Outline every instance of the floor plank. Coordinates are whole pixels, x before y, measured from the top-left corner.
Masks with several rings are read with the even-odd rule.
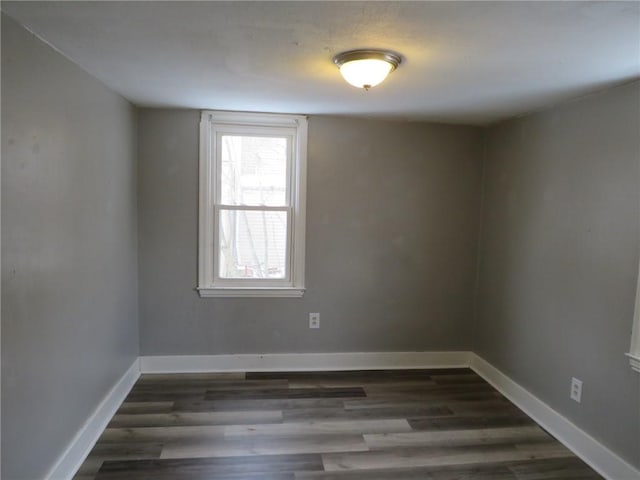
[[[236,457],[172,459],[165,459],[133,462],[127,461],[109,461],[105,463],[96,480],[112,480],[117,479],[140,480],[144,479],[171,480],[184,478],[193,479],[206,479],[237,478],[240,474],[242,479],[259,478],[272,479],[279,478],[292,479],[294,471],[305,471],[309,472],[322,470],[322,461],[320,455],[306,454],[308,455],[279,455]]]
[[[548,434],[538,426],[530,426],[526,427],[497,428],[489,429],[434,431],[427,431],[404,433],[364,434],[366,445],[372,450],[379,450],[400,447],[425,446],[467,445],[471,446],[478,445],[484,445],[496,443],[501,444],[528,441],[534,441],[551,440]]]
[[[415,405],[409,407],[401,405],[393,407],[365,408],[348,410],[344,408],[320,408],[290,409],[283,411],[283,422],[306,420],[320,421],[325,420],[333,420],[340,419],[346,422],[363,419],[387,419],[413,417],[434,417],[451,416],[455,413],[446,405],[422,406]]]
[[[184,401],[179,401],[173,402],[173,411],[182,412],[197,412],[202,411],[206,412],[219,411],[241,411],[264,410],[282,410],[302,408],[345,408],[345,400],[353,400],[353,398],[347,397],[341,398],[304,398],[250,399],[216,400]]]
[[[231,436],[224,438],[213,438],[206,442],[191,442],[183,440],[166,443],[161,454],[161,458],[189,458],[242,456],[257,455],[271,455],[339,452],[360,452],[368,450],[362,435],[354,434],[329,434],[315,435],[299,434],[297,435],[269,435],[247,436]]]
[[[323,455],[324,468],[328,471],[343,470],[360,470],[388,468],[458,465],[481,463],[490,463],[534,459],[548,459],[573,455],[556,440],[543,447],[535,443],[514,445],[510,444],[425,447],[397,448],[371,451],[340,453],[329,453]]]
[[[289,423],[266,425],[240,425],[230,426],[225,429],[225,436],[272,435],[289,435],[294,434],[311,436],[312,435],[331,433],[332,434],[355,434],[359,435],[379,433],[390,433],[409,432],[412,430],[408,422],[404,419],[397,419],[375,420],[365,419],[367,420],[339,421],[315,421],[295,423]]]
[[[334,388],[275,388],[260,390],[210,390],[206,392],[205,400],[214,400],[235,399],[239,400],[256,399],[277,399],[286,398],[290,399],[311,398],[333,398],[356,397],[363,397],[366,395],[363,387]]]
[[[271,423],[282,422],[283,418],[282,412],[278,410],[254,410],[249,412],[243,411],[224,411],[180,412],[162,413],[116,414],[107,427],[111,428],[144,427],[171,426],[208,425],[227,425],[257,423]]]

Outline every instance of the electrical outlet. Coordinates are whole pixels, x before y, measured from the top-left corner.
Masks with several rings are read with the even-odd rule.
[[[580,380],[572,376],[571,383],[570,398],[575,401],[581,404],[582,386],[583,382]]]
[[[309,328],[314,329],[319,329],[320,327],[320,313],[310,313],[309,316]]]

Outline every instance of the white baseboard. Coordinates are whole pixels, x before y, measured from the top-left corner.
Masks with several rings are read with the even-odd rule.
[[[74,437],[56,463],[45,477],[46,480],[71,480],[84,461],[107,425],[137,380],[140,375],[139,359],[136,359],[131,366],[103,399]]]
[[[635,468],[546,404],[475,353],[470,353],[470,367],[540,425],[601,475],[610,480],[640,480],[640,471]]]
[[[373,352],[343,353],[271,354],[180,356],[140,356],[140,368],[142,373],[183,373],[206,372],[285,371],[314,371],[347,370],[438,368],[468,367],[470,351],[449,351],[445,352]]]

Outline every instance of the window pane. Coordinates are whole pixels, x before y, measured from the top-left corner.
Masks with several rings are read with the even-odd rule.
[[[287,232],[288,212],[284,211],[227,210],[221,209],[219,221],[219,278],[251,278],[284,279],[287,275]]]
[[[277,206],[287,206],[287,138],[272,137],[222,135],[220,144],[221,148],[221,203],[226,205]]]

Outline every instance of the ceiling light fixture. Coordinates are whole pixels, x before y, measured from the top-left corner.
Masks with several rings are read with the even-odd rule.
[[[387,76],[390,73],[398,67],[402,61],[400,56],[394,53],[383,50],[351,50],[339,54],[334,57],[333,61],[338,66],[343,77],[349,84],[366,90],[381,83]]]

